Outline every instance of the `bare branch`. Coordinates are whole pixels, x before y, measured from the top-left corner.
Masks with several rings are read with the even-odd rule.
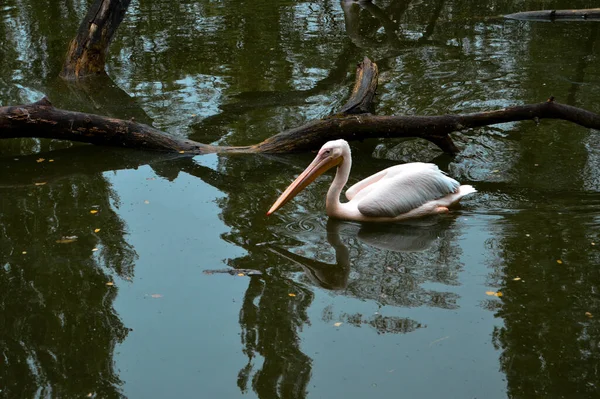
[[[524,20],[564,21],[579,21],[592,20],[596,21],[600,20],[600,8],[594,8],[592,9],[582,9],[560,10],[545,10],[521,12],[505,15],[505,18],[509,19]]]
[[[171,136],[147,125],[98,115],[75,112],[54,108],[46,98],[30,105],[0,107],[0,138],[31,137],[76,141],[109,146],[191,154],[224,153],[285,153],[315,150],[329,140],[341,138],[349,141],[382,138],[419,137],[431,141],[447,153],[456,154],[458,150],[449,134],[461,130],[514,121],[546,119],[563,119],[586,127],[600,130],[600,115],[583,109],[554,102],[553,97],[543,103],[518,106],[494,111],[466,114],[431,116],[378,116],[365,113],[371,104],[377,84],[377,66],[366,58],[358,66],[354,88],[348,101],[342,108],[341,112],[277,134],[255,145],[242,147],[214,146]]]

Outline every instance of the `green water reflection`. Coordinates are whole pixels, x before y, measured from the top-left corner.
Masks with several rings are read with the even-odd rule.
[[[372,140],[353,144],[353,182],[406,158],[435,162],[462,182],[474,185],[480,191],[447,217],[398,226],[369,226],[331,221],[324,215],[324,196],[332,177],[325,176],[276,214],[266,219],[265,212],[279,193],[310,161],[313,155],[202,157],[193,159],[30,139],[0,141],[0,397],[248,397],[271,398],[334,397],[484,397],[489,398],[598,397],[599,332],[600,154],[595,131],[556,121],[505,124],[454,135],[463,150],[455,159],[430,150],[419,141]],[[380,114],[434,114],[482,111],[517,104],[540,102],[553,95],[558,101],[600,112],[599,28],[596,23],[532,23],[504,20],[497,16],[526,9],[593,7],[589,1],[379,1],[371,4],[342,1],[133,1],[110,49],[108,76],[73,86],[57,79],[66,47],[88,7],[88,1],[6,0],[0,6],[0,105],[20,104],[48,96],[56,106],[143,121],[175,134],[202,141],[238,145],[255,143],[279,131],[332,112],[346,99],[356,63],[366,55],[378,63],[381,77],[374,110]],[[261,275],[204,274],[205,269],[256,269]]]

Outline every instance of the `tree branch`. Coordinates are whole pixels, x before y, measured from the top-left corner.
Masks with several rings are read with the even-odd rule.
[[[60,76],[65,79],[74,80],[89,76],[103,74],[105,65],[106,55],[109,45],[129,6],[130,0],[96,0],[81,23],[76,37],[70,42],[68,52]]]
[[[378,116],[365,113],[371,104],[377,84],[377,66],[366,57],[358,66],[355,85],[350,97],[339,113],[275,135],[255,145],[242,147],[214,146],[171,136],[149,126],[134,122],[96,115],[56,109],[45,99],[32,104],[0,108],[0,139],[22,137],[33,137],[84,142],[100,145],[192,154],[223,153],[283,153],[315,150],[329,140],[342,138],[349,141],[382,138],[419,137],[431,141],[447,153],[455,154],[459,151],[448,134],[455,131],[514,121],[545,119],[563,119],[586,127],[600,130],[600,115],[575,107],[557,103],[551,97],[547,102],[512,107],[495,111],[465,114],[433,116]]]
[[[505,18],[509,19],[524,20],[535,20],[556,21],[556,20],[567,21],[600,20],[600,8],[594,8],[592,9],[583,9],[561,10],[545,10],[521,12],[505,15]]]
[[[358,63],[357,67],[355,83],[349,99],[340,109],[339,114],[360,114],[369,112],[376,90],[378,82],[378,66],[365,57],[362,63]]]

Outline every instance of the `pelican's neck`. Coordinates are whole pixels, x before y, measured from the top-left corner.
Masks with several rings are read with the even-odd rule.
[[[335,177],[328,191],[326,199],[326,210],[328,215],[330,216],[334,215],[335,211],[342,205],[339,199],[342,191],[348,180],[351,168],[351,163],[352,163],[350,154],[348,154],[343,157],[342,163],[338,166]]]

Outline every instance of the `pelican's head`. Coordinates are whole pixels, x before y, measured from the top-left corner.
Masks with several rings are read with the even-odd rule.
[[[313,161],[294,181],[283,193],[271,207],[267,214],[270,215],[281,207],[327,170],[339,165],[344,161],[345,157],[350,159],[350,148],[347,142],[342,139],[326,142],[321,148]]]

